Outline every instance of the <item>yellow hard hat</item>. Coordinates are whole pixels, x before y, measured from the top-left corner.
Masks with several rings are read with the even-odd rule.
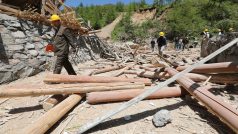
[[[218,29],[219,32],[221,32],[221,29]]]
[[[159,34],[160,36],[164,36],[166,34],[164,32],[160,32]]]
[[[56,21],[60,20],[60,17],[58,15],[54,14],[50,17],[50,21]]]
[[[203,30],[206,32],[208,32],[208,29]]]

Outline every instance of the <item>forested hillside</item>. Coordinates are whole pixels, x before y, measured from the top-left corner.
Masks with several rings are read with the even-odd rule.
[[[138,39],[142,40],[151,36],[157,36],[160,31],[164,31],[169,38],[173,38],[175,36],[198,36],[207,27],[211,33],[217,33],[219,28],[227,32],[230,27],[237,29],[238,27],[238,4],[237,0],[175,0],[177,1],[171,0],[164,1],[162,0],[154,0],[154,3],[150,5],[145,2],[145,0],[141,0],[140,2],[133,2],[127,5],[120,2],[114,5],[109,5],[97,6],[93,5],[84,7],[82,4],[77,9],[78,14],[87,20],[90,20],[91,24],[94,29],[99,29],[104,26],[112,22],[121,12],[124,16],[120,23],[117,25],[112,34],[112,38],[115,40],[133,40]],[[150,8],[148,7],[153,7],[157,8],[157,17],[153,20],[149,20],[143,23],[138,25],[132,24],[131,17],[135,11],[145,8]]]

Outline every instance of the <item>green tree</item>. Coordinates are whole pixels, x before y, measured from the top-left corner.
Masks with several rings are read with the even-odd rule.
[[[145,0],[141,0],[139,4],[139,7],[142,8],[146,8],[147,4]]]
[[[116,11],[121,12],[125,11],[124,10],[124,4],[120,1],[116,3]]]

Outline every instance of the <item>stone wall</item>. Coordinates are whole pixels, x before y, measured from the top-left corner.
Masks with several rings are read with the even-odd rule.
[[[19,20],[17,18],[8,16],[0,13],[0,84],[10,82],[17,79],[26,77],[34,75],[46,69],[45,63],[53,57],[53,53],[45,53],[44,48],[47,43],[49,39],[53,34],[53,32],[50,27],[35,24],[31,22]]]
[[[17,79],[32,76],[44,70],[51,67],[47,66],[52,62],[53,57],[53,53],[45,53],[45,47],[51,39],[54,34],[53,28],[45,26],[28,21],[18,20],[17,18],[2,14],[0,14],[0,84],[10,82]],[[105,49],[100,45],[99,41],[92,36],[82,36],[74,38],[78,45],[78,50],[77,54],[70,55],[71,62],[75,64],[100,57]]]

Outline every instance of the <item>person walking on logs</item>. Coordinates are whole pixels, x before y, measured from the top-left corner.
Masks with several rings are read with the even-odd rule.
[[[175,46],[175,50],[178,51],[179,49],[179,38],[176,36],[174,39]]]
[[[186,37],[184,39],[183,37],[182,43],[183,41],[182,51],[183,49],[183,52],[186,47],[189,51],[189,45],[188,47],[189,39],[190,38]]]
[[[151,48],[153,53],[155,48],[155,43],[156,43],[154,39],[155,38],[151,38]]]
[[[74,39],[70,29],[67,28],[61,25],[61,21],[59,16],[55,14],[50,17],[50,19],[51,23],[56,30],[56,33],[53,39],[53,41],[54,55],[57,56],[55,66],[53,72],[55,74],[60,74],[63,67],[64,67],[69,75],[76,75],[76,73],[73,68],[71,63],[69,61],[69,57],[68,59],[69,53],[69,48],[71,45],[73,53],[74,52],[76,52],[76,44],[74,43]]]
[[[179,40],[179,45],[178,43],[179,47],[178,45],[178,50],[181,50],[183,46],[183,39],[181,37]]]
[[[165,33],[164,32],[160,32],[159,35],[160,36],[157,40],[158,47],[159,53],[162,57],[163,56],[163,52],[166,46],[167,42],[165,35]]]

